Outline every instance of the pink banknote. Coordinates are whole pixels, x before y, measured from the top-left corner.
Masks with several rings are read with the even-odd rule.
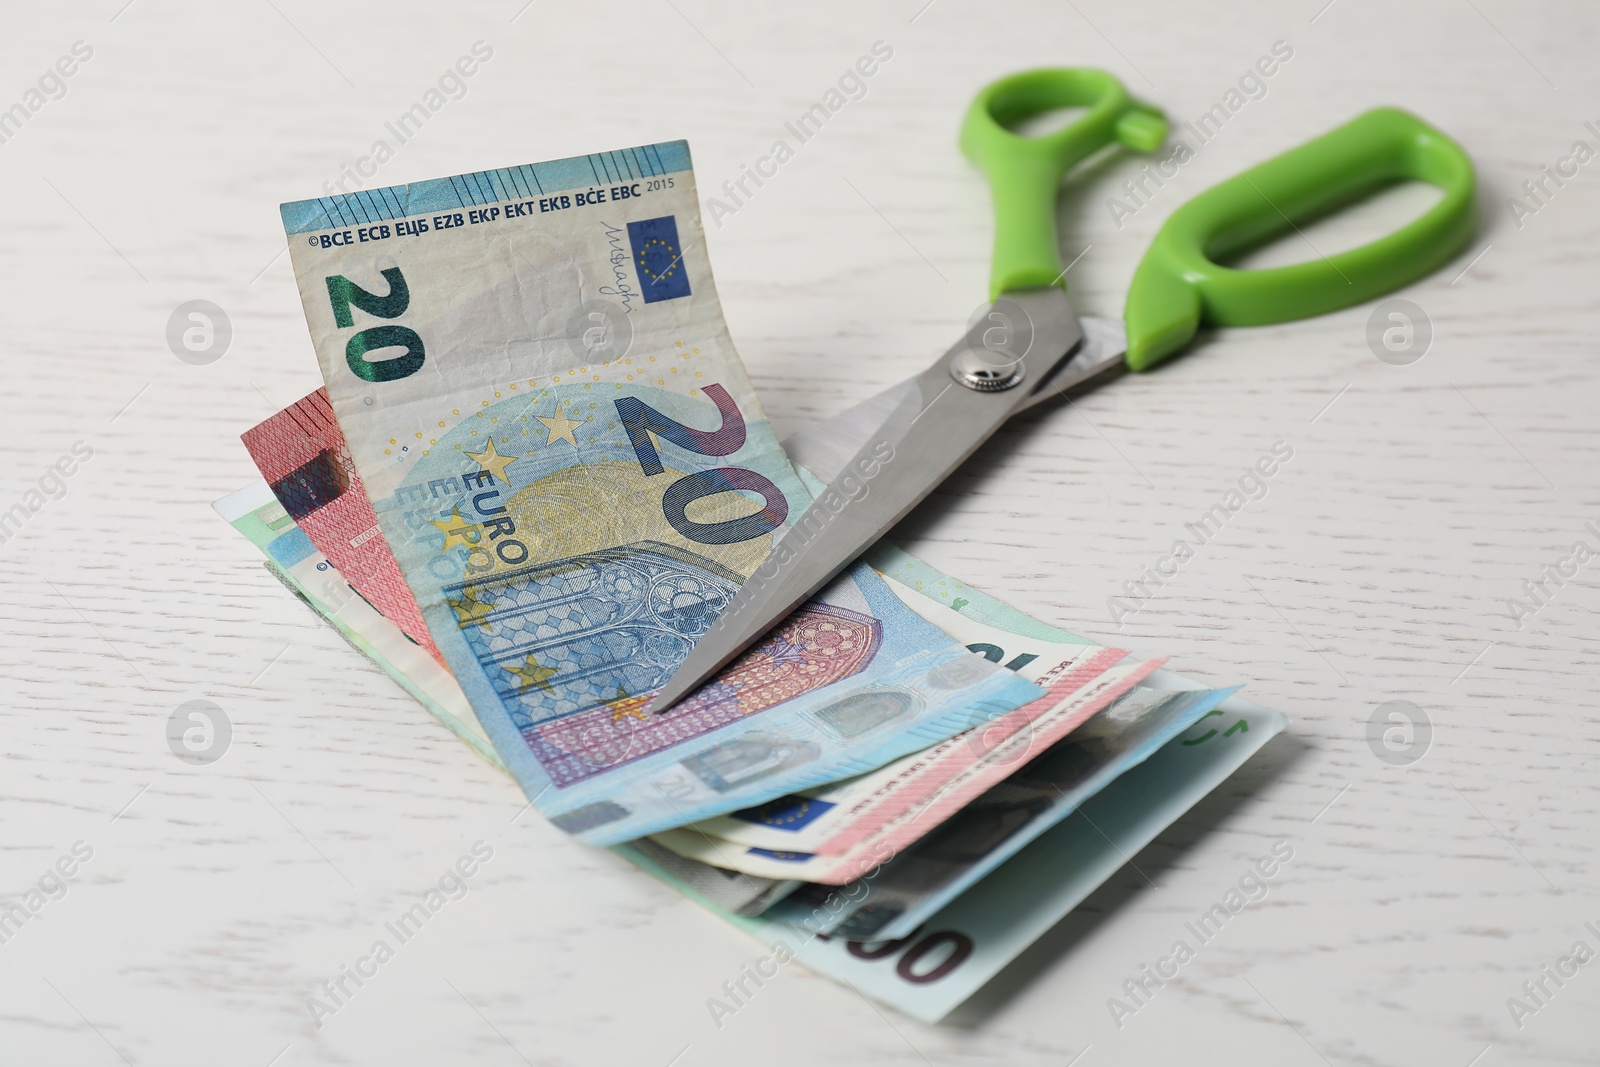
[[[1125,650],[1103,647],[1054,676],[1037,679],[1047,694],[988,724],[934,746],[904,762],[898,773],[842,813],[844,825],[814,848],[818,855],[844,855],[914,808],[921,807],[952,782],[982,766],[993,766],[1007,775],[1138,682],[1115,679],[1109,684],[1098,681],[1128,654]]]
[[[808,870],[806,878],[828,884],[841,884],[861,877],[888,858],[915,843],[991,787],[1005,779],[1096,714],[1129,693],[1166,661],[1162,659],[1096,671],[1087,685],[1072,686],[1073,679],[1066,675],[1037,702],[1052,702],[1044,713],[1025,718],[1026,706],[991,724],[990,730],[1002,726],[1010,716],[1020,718],[1003,740],[985,746],[944,742],[936,759],[883,795],[880,805],[863,812],[819,848],[818,861],[826,855],[839,860],[820,878]]]
[[[420,610],[389,546],[379,530],[377,517],[353,464],[325,390],[319,389],[243,434],[242,441],[282,506],[329,561],[374,608],[399,626],[404,633],[442,663],[442,659],[424,625]]]

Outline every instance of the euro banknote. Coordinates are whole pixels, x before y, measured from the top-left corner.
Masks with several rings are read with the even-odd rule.
[[[1281,715],[1234,696],[1215,709],[1225,728],[1196,729],[1085,802],[1080,819],[1067,818],[948,905],[911,937],[885,943],[848,941],[805,932],[788,923],[741,913],[760,912],[793,888],[793,883],[759,880],[679,858],[647,841],[616,846],[612,850],[663,883],[767,945],[786,947],[805,967],[848,985],[914,1018],[933,1023],[967,999],[1188,808],[1218,785],[1286,723]],[[430,664],[394,625],[374,612],[334,612],[330,605],[345,584],[335,569],[297,569],[309,582],[300,586],[303,600],[431,710],[451,704],[448,690],[454,686],[459,708],[466,702],[450,676],[410,678],[390,655],[410,649],[409,668],[427,671]],[[1020,638],[1089,642],[1020,612],[984,592],[943,574],[897,549],[880,547],[874,558],[917,587],[924,598],[938,600]],[[218,511],[261,548],[293,532],[293,522],[259,484],[218,503]],[[1178,677],[1159,671],[1146,684],[1163,688],[1186,686]]]
[[[820,931],[859,940],[891,940],[903,937],[1031,841],[1060,822],[1097,792],[1168,744],[1238,690],[1234,687],[1169,694],[1147,689],[1138,690],[1092,717],[1081,727],[964,806],[931,833],[900,849],[892,835],[885,840],[885,864],[860,881],[839,887],[804,887],[766,913],[790,923],[814,923],[820,911],[826,917]]]
[[[277,468],[292,471],[270,484],[283,512],[294,518],[318,548],[331,552],[349,548],[348,531],[376,532],[376,519],[356,474],[350,469],[342,435],[327,408],[325,392],[319,390],[244,435],[248,447],[265,475]],[[899,599],[916,613],[992,661],[1001,661],[999,641],[1012,642],[1016,636],[984,626],[890,581]],[[1123,653],[1077,643],[1059,643],[1034,651],[1018,651],[1004,665],[1030,681],[1038,682],[1068,666],[1050,653],[1060,649],[1071,658],[1120,659]],[[992,748],[1038,713],[1039,699],[980,728],[982,745]],[[385,583],[375,586],[369,581],[359,591],[381,610],[393,606],[401,613],[416,606],[407,589]],[[358,576],[364,567],[378,568],[394,562],[381,536],[357,537],[363,548],[372,544],[385,550],[378,558],[367,552],[349,558]],[[904,776],[906,759],[890,765]],[[974,746],[970,738],[960,743],[963,750]],[[455,718],[446,712],[440,717],[449,724]],[[923,754],[951,747],[950,741]],[[854,781],[877,780],[875,774]],[[951,632],[951,625],[961,628],[960,634]],[[328,484],[333,491],[318,490]]]
[[[827,913],[825,904],[813,919],[796,925],[764,916],[750,918],[721,914],[767,947],[785,947],[798,963],[923,1022],[936,1023],[970,998],[1174,822],[1232,774],[1287,724],[1282,715],[1234,695],[1216,707],[1222,729],[1201,723],[1086,801],[1079,812],[1048,830],[901,939],[865,941],[810,932]],[[618,850],[646,870],[670,882],[649,860],[623,845]],[[1160,671],[1151,684],[1169,688],[1187,684],[1179,677]],[[679,889],[694,900],[693,890]]]
[[[714,682],[670,710],[646,717],[647,702],[810,499],[771,431],[724,326],[702,236],[687,145],[671,143],[283,204],[282,214],[307,323],[345,446],[433,639],[496,748],[531,800],[558,826],[595,844],[614,843],[867,770],[1023,705],[1041,692],[1012,673],[980,660],[905,608],[867,565],[856,565]]]
[[[686,834],[708,837],[762,853],[844,856],[855,842],[925,798],[944,790],[964,769],[995,764],[1013,765],[1048,736],[1063,734],[1138,682],[1130,671],[1112,672],[1121,651],[1104,649],[1085,654],[1061,677],[1047,682],[1046,695],[982,727],[975,728],[861,776],[684,827]],[[835,878],[815,878],[807,880],[834,882]],[[1144,672],[1156,669],[1153,661]]]
[[[942,824],[1034,758],[1048,753],[1052,746],[1093,715],[1121,700],[1138,701],[1130,692],[1160,666],[1161,660],[1100,668],[1092,677],[1067,679],[1037,703],[1056,703],[996,743],[974,738],[967,744],[960,735],[896,764],[894,775],[873,775],[875,787],[850,808],[855,817],[839,825],[813,852],[746,847],[711,835],[702,824],[660,832],[651,839],[679,855],[757,876],[796,879],[823,885],[842,885],[863,879]],[[802,819],[807,805],[803,802],[790,808]],[[781,809],[763,806],[769,821]],[[1020,709],[992,725],[999,725],[1025,709]]]
[[[243,442],[277,500],[299,528],[374,608],[435,657],[439,656],[413,596],[381,531],[324,389],[319,389],[241,435]]]
[[[1100,692],[1081,693],[1088,684],[1127,655],[1126,651],[1081,643],[1025,636],[983,623],[889,578],[889,585],[911,609],[974,652],[1007,667],[1031,682],[1047,687],[1047,695],[984,726],[863,775],[697,823],[693,828],[709,837],[754,849],[790,853],[836,854],[936,790],[970,763],[995,759],[995,750],[1003,746],[1014,753],[1013,736],[1026,728],[1029,747],[1039,742],[1042,731],[1059,737],[1138,682],[1137,676],[1096,702]],[[1035,725],[1040,716],[1049,716],[1048,724]],[[1153,662],[1144,674],[1160,665]]]

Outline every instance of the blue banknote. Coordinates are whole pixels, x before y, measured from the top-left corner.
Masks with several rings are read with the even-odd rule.
[[[612,844],[865,770],[999,715],[1040,695],[1036,687],[975,657],[899,603],[867,565],[856,566],[698,693],[660,714],[646,715],[648,701],[812,498],[776,440],[725,327],[706,251],[686,144],[675,142],[290,203],[281,208],[300,294],[332,409],[379,526],[391,548],[433,640],[498,751],[536,807],[560,827],[595,844]]]
[[[418,597],[424,619],[500,755],[544,814],[563,829],[598,845],[627,840],[877,767],[1028,702],[1041,690],[967,650],[908,609],[868,565],[856,565],[701,691],[663,714],[645,714],[646,702],[713,622],[760,558],[746,540],[716,542],[699,529],[682,530],[662,518],[667,493],[651,482],[625,418],[615,418],[616,390],[603,417],[568,420],[559,449],[491,429],[544,413],[587,411],[591,388],[554,384],[489,404],[409,464],[406,478],[374,506],[407,579],[429,578]],[[621,398],[650,409],[658,425],[701,425],[734,422],[729,401],[634,386]],[[764,423],[742,426],[749,461],[725,442],[714,446],[736,462],[760,462],[785,502],[809,500],[805,488],[759,445],[771,436]],[[695,471],[658,452],[663,472],[690,479]],[[718,512],[686,511],[701,528]]]

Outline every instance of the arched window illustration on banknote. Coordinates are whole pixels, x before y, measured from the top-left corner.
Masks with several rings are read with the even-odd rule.
[[[665,714],[645,716],[644,706],[740,587],[741,576],[695,553],[652,540],[462,581],[444,589],[472,651],[531,750],[557,788],[574,785],[612,768],[688,741],[810,691],[859,675],[870,665],[882,642],[882,623],[869,615],[836,605],[807,604],[706,688]],[[698,752],[684,767],[719,792],[817,757],[817,745],[800,739],[748,735]],[[882,687],[848,695],[812,713],[816,726],[839,738],[851,738],[917,713],[922,697]]]

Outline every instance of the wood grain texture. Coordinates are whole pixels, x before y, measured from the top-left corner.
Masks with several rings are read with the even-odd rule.
[[[0,110],[80,39],[94,55],[0,150],[6,238],[0,242],[0,511],[17,501],[78,440],[95,454],[0,552],[4,755],[0,792],[0,903],[16,899],[78,840],[94,850],[67,890],[0,947],[0,1061],[87,1064],[1149,1064],[1581,1064],[1600,1060],[1600,963],[1584,967],[1518,1028],[1505,1003],[1600,923],[1593,573],[1586,568],[1520,627],[1504,606],[1600,518],[1595,345],[1600,162],[1591,163],[1518,226],[1505,201],[1600,125],[1592,5],[1475,0],[1194,3],[732,3],[719,0],[340,4],[98,0],[14,10],[0,39]],[[316,193],[480,38],[495,56],[377,175],[383,184],[686,136],[704,195],[756,158],[877,39],[895,54],[854,100],[708,239],[729,324],[780,434],[919,369],[964,323],[984,291],[990,235],[986,190],[952,144],[960,109],[984,80],[1031,65],[1102,65],[1180,120],[1202,114],[1278,39],[1295,54],[1180,173],[1119,227],[1107,205],[1140,161],[1106,159],[1062,195],[1063,248],[1078,309],[1115,315],[1134,263],[1167,212],[1214,181],[1382,102],[1410,108],[1459,138],[1480,166],[1482,228],[1469,254],[1405,293],[1433,322],[1434,346],[1418,364],[1389,367],[1368,350],[1368,305],[1303,324],[1216,332],[1172,365],[1006,431],[904,531],[917,554],[1031,612],[1246,692],[1292,717],[1292,729],[1127,867],[948,1027],[922,1027],[794,967],[718,1028],[705,1003],[759,948],[617,860],[568,840],[525,811],[522,796],[292,600],[208,506],[255,475],[237,434],[318,384],[275,207]],[[318,1030],[305,1003],[479,839],[495,852],[453,903]],[[1295,851],[1271,888],[1120,1028],[1106,1005],[1280,839]],[[1294,458],[1120,628],[1106,607],[1280,439]],[[208,768],[180,763],[166,747],[167,717],[194,697],[218,702],[234,723],[232,750]],[[221,362],[191,367],[166,347],[167,316],[197,297],[226,308],[235,338]],[[1368,716],[1389,699],[1414,701],[1433,721],[1432,749],[1413,766],[1388,766],[1368,748]],[[1401,195],[1364,215],[1367,234],[1418,206]],[[1333,223],[1306,235],[1323,250],[1357,238]]]

